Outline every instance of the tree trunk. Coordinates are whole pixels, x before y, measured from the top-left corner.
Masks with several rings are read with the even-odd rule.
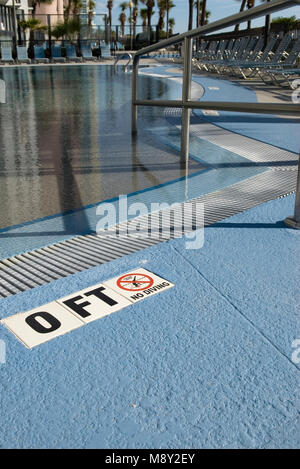
[[[151,27],[151,19],[152,15],[152,11],[148,6],[147,13],[147,23],[148,27]]]
[[[240,8],[240,12],[243,12],[245,8],[247,1],[248,0],[242,0],[241,6]],[[239,31],[239,26],[241,25],[237,24],[235,27],[234,31],[237,32]]]
[[[206,5],[207,1],[205,0],[203,0],[202,6],[201,17],[201,21],[200,25],[203,26],[205,25],[206,15]]]
[[[189,13],[188,30],[194,29],[193,28],[193,7],[194,2],[193,0],[189,0]]]
[[[251,29],[251,21],[250,19],[247,23],[247,29]],[[249,8],[249,9],[255,6],[255,0],[254,0],[252,5],[247,7]]]
[[[200,0],[197,0],[197,7],[196,22],[196,27],[197,29],[200,25]]]
[[[264,37],[264,47],[266,47],[269,38],[270,26],[270,15],[266,15],[265,20]],[[271,0],[267,0],[268,3]]]

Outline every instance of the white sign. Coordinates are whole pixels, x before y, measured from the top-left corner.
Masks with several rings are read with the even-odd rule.
[[[172,283],[144,269],[137,269],[100,284],[95,285],[27,312],[17,314],[1,320],[22,343],[28,348],[34,347],[86,324],[129,306],[136,302],[173,287]]]
[[[65,307],[69,311],[85,323],[87,323],[101,318],[132,304],[133,303],[109,288],[105,285],[99,284],[75,293],[64,298],[57,300],[57,303]]]
[[[104,283],[106,285],[134,303],[155,294],[173,287],[174,285],[166,280],[146,270],[141,268],[114,278]]]
[[[1,322],[5,324],[18,339],[28,348],[32,348],[45,342],[71,331],[84,325],[84,322],[78,319],[73,315],[67,313],[65,308],[64,308],[54,301],[54,302],[48,304],[24,313],[20,313],[4,319]]]

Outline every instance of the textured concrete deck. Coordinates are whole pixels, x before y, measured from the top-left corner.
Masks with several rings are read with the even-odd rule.
[[[195,251],[185,250],[185,239],[174,240],[35,289],[0,301],[0,318],[33,308],[138,267],[144,267],[173,282],[175,287],[29,351],[4,326],[0,327],[0,339],[6,343],[6,364],[0,364],[1,378],[1,411],[0,444],[3,448],[55,447],[128,448],[294,448],[299,446],[299,436],[296,429],[298,380],[299,370],[292,357],[292,342],[299,337],[299,232],[283,227],[282,220],[293,211],[294,196],[290,196],[255,208],[226,220],[205,230],[205,242],[202,249]]]

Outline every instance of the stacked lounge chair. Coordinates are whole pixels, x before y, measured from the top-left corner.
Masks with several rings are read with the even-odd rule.
[[[97,57],[93,56],[92,52],[92,48],[90,44],[82,44],[81,47],[81,52],[83,60],[88,61],[96,61],[97,59]]]
[[[76,53],[76,49],[74,45],[72,44],[67,44],[65,45],[66,53],[66,57],[68,61],[78,62],[82,62],[82,57],[78,57]]]
[[[34,48],[34,62],[39,63],[49,63],[49,59],[45,57],[45,50],[44,46],[39,46],[35,45]]]
[[[264,82],[270,83],[270,81],[280,85],[287,86],[285,85],[291,86],[291,82],[300,75],[300,70],[299,65],[297,68],[300,51],[300,36],[295,41],[289,53],[285,52],[282,56],[286,58],[278,62],[271,62],[267,63],[263,69],[258,69],[258,73]]]
[[[27,47],[25,46],[17,46],[17,62],[20,63],[31,63],[31,61],[28,57],[27,51]]]
[[[112,56],[111,51],[111,46],[109,42],[109,44],[103,43],[102,42],[100,47],[101,49],[101,58],[104,59],[111,59]]]
[[[290,34],[286,34],[280,41],[274,53],[273,51],[274,47],[278,40],[278,37],[274,36],[270,37],[266,47],[260,55],[253,61],[250,59],[237,64],[237,66],[242,77],[246,79],[251,78],[256,75],[260,75],[260,70],[266,69],[272,64],[278,64],[289,45],[292,38]]]
[[[61,46],[57,45],[51,45],[51,53],[52,61],[54,62],[61,63],[66,62],[66,58],[62,56]]]
[[[14,60],[12,56],[12,48],[10,47],[5,46],[1,46],[1,58],[0,62],[4,64],[14,64],[15,61]]]

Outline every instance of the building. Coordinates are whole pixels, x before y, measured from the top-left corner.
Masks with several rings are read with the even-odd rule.
[[[47,25],[47,18],[46,14],[51,16],[51,25],[54,25],[58,23],[63,22],[64,16],[64,0],[52,0],[52,2],[50,3],[46,3],[36,4],[35,13],[35,17],[39,19],[43,24]]]
[[[13,0],[0,0],[0,41],[12,40],[14,33],[14,17]],[[21,18],[26,18],[29,13],[30,15],[31,8],[29,7],[28,0],[15,0],[16,17]]]

